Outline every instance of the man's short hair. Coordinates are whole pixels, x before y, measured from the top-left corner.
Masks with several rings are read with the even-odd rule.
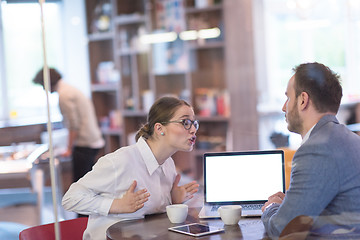
[[[55,69],[53,68],[49,68],[50,85],[52,89],[62,77],[60,73]],[[42,84],[40,85],[44,86],[44,80],[43,73],[43,69],[40,69],[33,80],[33,83],[38,84]]]
[[[337,113],[339,108],[342,96],[342,89],[340,81],[340,76],[332,71],[330,68],[320,63],[315,62],[313,63],[307,63],[296,66],[293,70],[295,73],[295,93],[297,98],[302,92],[306,92],[313,103],[317,111],[321,113],[330,112]]]

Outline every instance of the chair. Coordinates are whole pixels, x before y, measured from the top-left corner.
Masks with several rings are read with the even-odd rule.
[[[280,235],[279,240],[305,240],[306,238],[309,234],[314,221],[311,217],[303,215],[301,215],[296,217],[287,224],[283,230]]]
[[[83,216],[82,218],[78,218],[59,222],[61,239],[68,240],[81,240],[83,235],[84,230],[86,229],[88,218]],[[55,240],[55,234],[54,223],[49,224],[41,225],[28,228],[20,232],[19,236],[19,240],[39,240],[37,239],[46,240]]]
[[[291,149],[287,148],[282,148],[283,152],[284,150],[285,167],[285,180],[286,190],[288,190],[290,183],[290,177],[291,173],[292,161],[294,155],[296,151],[296,150]]]

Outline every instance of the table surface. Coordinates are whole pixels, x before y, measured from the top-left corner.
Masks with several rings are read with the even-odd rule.
[[[165,239],[169,240],[194,239],[202,238],[202,240],[209,239],[213,240],[220,239],[222,240],[227,239],[231,240],[242,239],[269,239],[266,234],[265,230],[260,218],[242,218],[237,225],[228,226],[223,224],[223,222],[219,219],[202,220],[197,217],[200,208],[189,208],[189,213],[186,222],[181,224],[172,224],[167,217],[166,213],[147,216],[143,219],[119,222],[114,224],[107,229],[107,240],[114,240],[120,239],[127,240],[134,240]],[[181,225],[194,222],[207,223],[210,225],[218,227],[222,227],[226,230],[224,232],[212,234],[196,238],[191,236],[170,231],[167,229],[170,227]]]

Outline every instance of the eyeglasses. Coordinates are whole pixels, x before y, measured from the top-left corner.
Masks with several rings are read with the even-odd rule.
[[[184,126],[185,130],[189,130],[192,126],[193,124],[195,128],[197,131],[199,127],[199,123],[198,120],[182,119],[184,120],[171,121],[167,122],[163,122],[163,124],[168,123],[180,123]]]

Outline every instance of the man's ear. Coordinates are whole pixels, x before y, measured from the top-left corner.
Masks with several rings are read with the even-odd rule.
[[[304,92],[303,92],[299,95],[298,99],[300,110],[304,110],[305,109],[309,106],[310,102],[309,96],[308,93]]]

